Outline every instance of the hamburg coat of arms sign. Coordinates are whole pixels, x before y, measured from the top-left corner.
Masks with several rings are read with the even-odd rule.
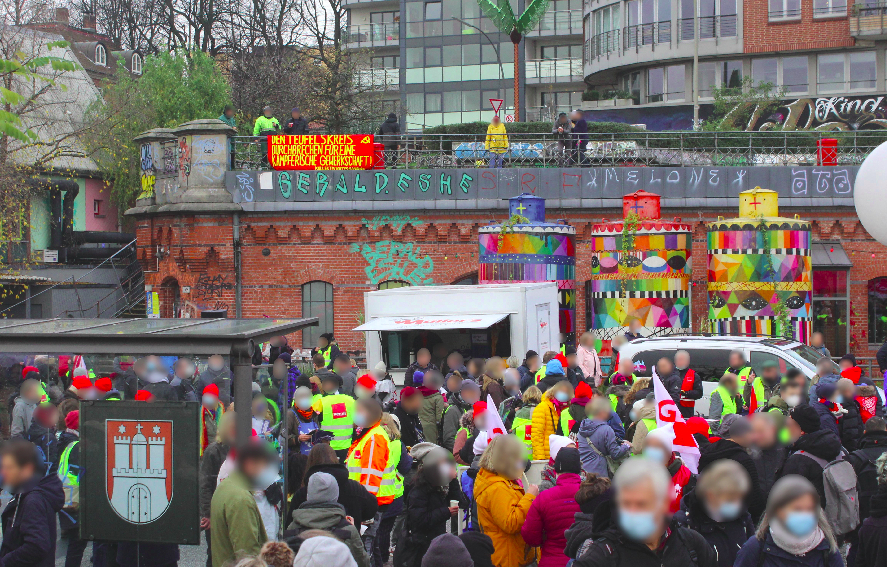
[[[198,461],[199,457],[198,428],[199,405],[195,403],[158,403],[107,401],[82,402],[80,427],[82,460],[80,517],[81,539],[189,544],[199,544]]]

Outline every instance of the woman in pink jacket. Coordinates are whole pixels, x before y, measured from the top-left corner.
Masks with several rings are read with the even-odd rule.
[[[521,529],[521,536],[529,547],[541,547],[541,557],[538,567],[564,567],[569,559],[564,553],[566,544],[565,531],[573,525],[575,514],[581,510],[574,497],[580,488],[581,463],[578,450],[574,448],[562,448],[557,454],[554,467],[557,477],[555,486],[541,493],[533,502],[529,509],[526,520]]]
[[[595,338],[592,333],[586,332],[581,335],[577,349],[577,361],[578,365],[582,370],[586,380],[590,383],[593,379],[596,388],[601,385],[602,377],[602,371],[599,357],[594,347]]]

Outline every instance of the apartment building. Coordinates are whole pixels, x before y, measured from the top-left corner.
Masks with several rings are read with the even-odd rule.
[[[515,49],[507,34],[500,33],[481,12],[476,0],[343,0],[349,15],[347,48],[364,50],[371,65],[363,74],[393,103],[397,101],[406,112],[402,118],[407,132],[434,126],[489,119],[491,112],[489,99],[504,99],[505,116],[514,114]],[[583,42],[581,0],[552,0],[550,8],[537,28],[520,43],[517,54],[521,120],[549,120],[559,112],[578,107],[584,90],[582,58]],[[519,13],[525,2],[520,0],[514,10]]]
[[[739,85],[749,76],[754,84],[771,83],[784,93],[785,107],[774,117],[764,117],[747,128],[758,128],[769,121],[788,129],[822,128],[831,129],[882,128],[884,123],[887,68],[887,3],[872,0],[850,5],[847,0],[584,0],[584,75],[590,89],[628,91],[631,103],[619,108],[600,106],[589,111],[598,118],[645,123],[652,129],[675,129],[692,127],[693,105],[693,53],[698,53],[698,90],[702,119],[710,110],[715,88]],[[694,27],[694,9],[699,19]]]

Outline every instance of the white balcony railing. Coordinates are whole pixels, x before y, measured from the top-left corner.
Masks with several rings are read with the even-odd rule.
[[[575,58],[554,59],[536,60],[528,60],[526,63],[526,73],[528,81],[536,80],[569,79],[582,76],[583,72],[582,63],[582,58]]]

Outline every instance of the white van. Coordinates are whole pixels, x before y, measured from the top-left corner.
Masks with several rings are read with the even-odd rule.
[[[690,355],[690,365],[703,380],[704,396],[695,405],[696,414],[707,415],[709,394],[717,387],[718,381],[729,366],[729,355],[733,350],[741,351],[756,373],[760,374],[764,362],[772,360],[776,361],[783,375],[791,368],[799,369],[809,380],[816,374],[816,363],[823,357],[819,352],[798,341],[760,337],[741,337],[675,335],[662,337],[636,339],[622,346],[620,350],[620,357],[631,357],[635,366],[635,373],[639,378],[652,376],[652,369],[660,358],[666,357],[673,360],[676,350],[686,350]],[[834,365],[835,374],[840,370]]]

